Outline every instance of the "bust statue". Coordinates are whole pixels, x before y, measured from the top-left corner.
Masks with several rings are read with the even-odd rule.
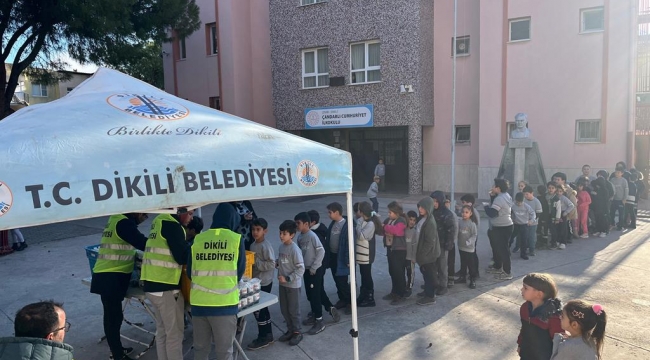
[[[515,128],[510,134],[510,139],[522,139],[530,137],[530,132],[527,126],[528,121],[526,113],[518,113],[515,117]]]

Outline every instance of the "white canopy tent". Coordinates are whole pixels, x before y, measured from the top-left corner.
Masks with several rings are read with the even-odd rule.
[[[158,212],[181,206],[196,206],[231,201],[325,194],[347,194],[347,214],[352,214],[352,167],[349,153],[178,98],[145,83],[113,70],[101,68],[94,75],[61,99],[50,103],[27,107],[0,121],[0,163],[4,166],[0,178],[0,230],[131,212]],[[352,300],[352,315],[354,358],[358,360],[357,315],[356,303]],[[352,299],[356,298],[355,270],[353,266],[350,276]],[[349,241],[349,262],[354,265],[354,241]],[[349,239],[355,239],[349,226]]]

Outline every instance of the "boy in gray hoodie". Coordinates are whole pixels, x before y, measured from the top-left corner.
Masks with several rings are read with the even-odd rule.
[[[406,297],[411,296],[414,283],[415,273],[415,267],[417,248],[418,242],[416,225],[418,216],[416,212],[411,210],[407,214],[407,226],[405,230],[405,239],[407,248],[406,251],[406,266],[407,284]]]
[[[279,256],[277,260],[279,286],[279,300],[281,311],[287,325],[287,330],[278,340],[282,342],[288,342],[293,346],[297,345],[302,339],[300,317],[300,308],[299,297],[302,280],[305,270],[304,260],[301,251],[293,240],[296,233],[296,223],[291,220],[285,220],[280,226],[280,239],[282,242],[279,249]]]
[[[627,180],[623,176],[624,168],[617,167],[614,174],[615,176],[609,180],[614,189],[614,194],[610,208],[610,222],[612,227],[616,225],[618,231],[622,230],[625,224],[625,205],[629,192],[629,188]],[[618,212],[618,224],[615,220],[617,210]]]

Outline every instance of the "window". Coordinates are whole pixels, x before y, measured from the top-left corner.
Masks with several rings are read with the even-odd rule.
[[[470,125],[459,125],[461,126],[456,126],[455,131],[455,140],[456,144],[469,144],[470,142]]]
[[[207,50],[207,55],[214,55],[218,53],[217,32],[217,28],[216,23],[206,24]]]
[[[217,110],[221,110],[220,99],[220,97],[210,97],[209,100],[209,107]]]
[[[186,40],[185,38],[181,38],[178,42],[178,48],[179,54],[178,59],[181,60],[186,59]]]
[[[376,41],[371,41],[369,42],[351,44],[350,48],[351,54],[351,84],[357,84],[380,82],[381,80],[380,65],[380,43]]]
[[[458,36],[456,42],[456,55],[459,56],[465,56],[469,55],[470,43],[470,36]],[[451,56],[455,55],[454,54],[454,40],[452,36],[451,43]]]
[[[309,5],[319,3],[326,2],[326,0],[301,0],[301,5]]]
[[[596,7],[598,8],[583,9],[582,8],[580,12],[581,24],[580,32],[583,33],[595,32],[599,32],[604,30],[604,7]]]
[[[303,67],[302,76],[304,89],[311,88],[325,87],[329,86],[329,75],[328,52],[328,48],[321,48],[317,49],[311,49],[302,51],[303,63]]]
[[[575,142],[580,143],[601,143],[601,127],[600,120],[576,120],[576,133]]]
[[[509,30],[510,35],[509,40],[511,42],[530,40],[530,32],[531,18],[530,17],[526,18],[513,19],[509,20],[510,32]]]
[[[37,97],[47,97],[48,93],[47,86],[42,84],[34,83],[32,85],[32,96]]]

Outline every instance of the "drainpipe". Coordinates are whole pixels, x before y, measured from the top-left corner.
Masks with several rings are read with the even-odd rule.
[[[637,81],[636,72],[637,57],[638,35],[638,14],[639,12],[637,0],[631,0],[630,9],[631,13],[630,40],[629,79],[629,99],[627,145],[627,161],[628,167],[635,167],[635,145],[636,101],[636,85]]]

